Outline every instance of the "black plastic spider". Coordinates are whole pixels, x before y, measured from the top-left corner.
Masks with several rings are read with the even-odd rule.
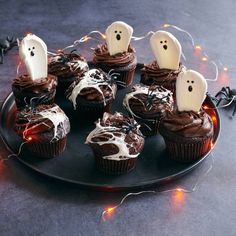
[[[228,86],[226,87],[222,87],[222,88],[215,96],[218,100],[216,104],[216,107],[218,107],[223,100],[227,102],[228,102],[227,106],[232,104],[234,105],[234,109],[232,115],[233,116],[235,115],[236,111],[236,89],[232,89]]]
[[[0,64],[3,64],[4,58],[4,54],[9,50],[15,46],[17,46],[17,39],[13,37],[11,39],[8,35],[6,39],[0,39]]]

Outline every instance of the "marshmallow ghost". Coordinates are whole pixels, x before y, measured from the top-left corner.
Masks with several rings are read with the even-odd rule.
[[[200,109],[204,100],[205,100],[207,89],[207,83],[204,77],[199,73],[193,70],[188,70],[180,73],[177,79],[176,84],[176,97],[177,107],[179,111],[193,111],[198,112]]]
[[[164,31],[157,31],[151,36],[150,40],[150,44],[153,52],[156,58],[158,64],[161,69],[163,68],[167,69],[176,70],[179,68],[180,59],[182,52],[182,48],[179,42],[171,33]]]
[[[130,43],[133,32],[133,28],[129,25],[124,22],[120,21],[115,21],[117,22],[113,22],[106,30],[106,40],[108,48],[108,50],[110,55],[114,55],[118,53],[126,52]]]
[[[47,47],[43,40],[33,34],[28,34],[20,43],[19,49],[19,53],[21,58],[24,62],[26,66],[26,68],[32,80],[36,80],[38,79],[47,77],[48,74]]]

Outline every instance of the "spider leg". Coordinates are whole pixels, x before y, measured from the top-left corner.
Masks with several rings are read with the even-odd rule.
[[[235,104],[234,109],[232,115],[233,116],[234,116],[236,112],[236,101]]]
[[[4,50],[2,48],[0,51],[0,64],[3,64],[4,60]]]
[[[218,107],[221,102],[223,99],[224,98],[220,98],[216,104],[216,107]]]
[[[222,89],[222,90],[218,92],[215,96],[216,97],[222,94],[223,95],[224,95],[227,99],[228,95],[226,91]]]

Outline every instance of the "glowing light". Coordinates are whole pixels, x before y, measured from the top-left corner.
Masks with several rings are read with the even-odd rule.
[[[199,45],[195,45],[195,49],[200,50],[201,50],[201,46]]]
[[[224,71],[228,71],[228,68],[226,67],[223,68]]]
[[[102,38],[105,39],[106,39],[106,35],[105,34],[101,34]]]
[[[202,57],[202,59],[200,60],[204,61],[208,61],[208,58],[206,57]]]
[[[213,122],[217,121],[216,120],[216,116],[213,116],[211,117]]]
[[[27,141],[31,141],[32,139],[32,137],[30,135],[27,139]]]
[[[208,106],[204,105],[206,106],[203,106],[203,109],[208,109]]]
[[[163,26],[161,27],[165,28],[170,27],[170,24],[163,24]]]
[[[112,208],[109,208],[105,211],[108,213],[112,213],[114,210],[114,208],[110,207]]]
[[[214,145],[214,143],[212,141],[210,145],[211,149],[213,149]]]
[[[177,188],[176,191],[181,192],[183,190],[181,188]]]

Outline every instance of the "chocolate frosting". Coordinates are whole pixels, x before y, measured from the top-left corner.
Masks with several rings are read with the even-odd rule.
[[[134,96],[128,100],[129,106],[133,113],[135,113],[138,117],[143,118],[154,118],[158,116],[163,116],[168,111],[174,110],[173,109],[173,101],[172,92],[168,90],[161,86],[152,86],[148,89],[147,93],[142,92],[142,90],[138,93],[134,94]],[[137,90],[135,89],[137,85],[133,87],[133,91]],[[142,88],[147,87],[149,86],[141,85],[139,86],[144,87]],[[157,92],[157,95],[153,94],[153,92]]]
[[[90,87],[86,87],[82,88],[82,89],[78,95],[78,96],[82,97],[87,100],[92,101],[96,101],[100,102],[105,100],[110,99],[114,97],[116,92],[116,86],[115,82],[111,81],[108,77],[108,75],[101,70],[97,70],[95,74],[90,75],[98,80],[97,87],[102,91],[102,95],[96,88]],[[87,75],[85,74],[84,73],[81,77],[77,78],[77,80],[70,86],[66,92],[67,99],[68,98],[70,98],[74,88],[85,78],[83,77]],[[99,80],[100,80],[106,83],[104,84],[99,85]]]
[[[183,112],[176,111],[172,112],[167,112],[166,116],[161,120],[161,122],[160,126],[162,126],[165,130],[170,131],[181,136],[186,137],[202,137],[207,136],[212,134],[213,130],[213,124],[211,119],[209,116],[205,111],[201,111],[197,113],[193,111],[185,111]]]
[[[154,84],[161,85],[164,83],[170,86],[174,83],[175,83],[179,73],[185,68],[180,62],[179,70],[164,69],[160,69],[157,63],[157,61],[153,61],[152,63],[148,64],[144,64],[144,66],[141,70],[141,75],[142,79],[141,82],[148,85]]]
[[[49,57],[49,62],[48,67],[49,73],[54,75],[58,77],[59,78],[67,78],[81,75],[83,73],[89,69],[85,58],[75,53],[67,53],[69,54],[64,53],[60,53]]]
[[[28,75],[22,75],[18,77],[13,80],[13,87],[14,87],[22,91],[22,92],[27,91],[33,92],[37,94],[38,93],[46,92],[51,91],[51,90],[56,88],[57,84],[57,78],[54,76],[49,74],[48,77],[36,80],[32,80],[30,76]]]
[[[104,45],[98,45],[96,49],[95,47],[93,62],[96,64],[115,67],[125,67],[128,65],[133,63],[134,61],[136,65],[136,59],[134,47],[133,49],[129,44],[128,51],[126,52],[120,53],[111,56],[108,51],[107,44],[102,44]]]
[[[42,142],[45,141],[50,141],[55,138],[60,139],[64,137],[69,133],[70,129],[70,123],[68,118],[60,107],[55,104],[51,105],[40,105],[34,108],[32,107],[28,107],[18,112],[16,116],[15,126],[15,130],[22,138],[27,140],[30,136],[32,139],[32,141]],[[62,118],[60,122],[56,128],[54,123],[48,117],[44,116],[42,112],[51,110],[53,109],[52,113],[59,115],[60,113]],[[55,128],[56,130],[56,138],[54,135]]]

